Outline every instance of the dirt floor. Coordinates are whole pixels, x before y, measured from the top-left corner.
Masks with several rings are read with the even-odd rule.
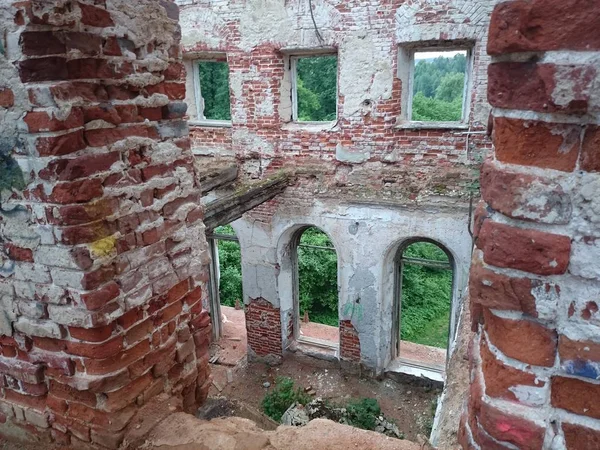
[[[217,395],[241,401],[258,410],[266,392],[273,387],[278,376],[292,377],[297,385],[305,388],[312,387],[317,396],[328,399],[336,403],[344,403],[352,398],[359,399],[365,397],[377,398],[385,415],[394,420],[407,439],[416,441],[419,434],[428,436],[435,409],[435,402],[440,391],[415,385],[401,384],[389,379],[379,381],[342,372],[337,363],[316,359],[297,353],[286,357],[280,366],[273,367],[260,363],[243,364],[234,372],[233,382],[229,383],[219,392],[212,391],[209,395]],[[266,382],[270,384],[269,388],[264,387]]]

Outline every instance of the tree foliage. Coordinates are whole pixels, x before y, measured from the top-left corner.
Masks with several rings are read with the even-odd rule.
[[[229,81],[229,68],[227,62],[207,61],[200,61],[198,64],[200,87],[201,96],[204,102],[204,118],[211,120],[231,120]]]
[[[447,269],[432,268],[414,264],[404,263],[402,274],[401,329],[401,339],[412,342],[444,348],[447,346],[450,310],[452,294],[452,271]],[[433,244],[425,242],[418,242],[406,248],[402,256],[447,262],[448,258],[440,248]]]
[[[219,288],[220,304],[227,306],[235,306],[236,300],[240,300],[243,304],[241,263],[241,251],[239,243],[234,241],[218,240],[219,267],[220,273]],[[216,228],[215,232],[219,234],[235,235],[233,228],[229,225]]]
[[[299,288],[300,314],[308,313],[311,321],[334,326],[338,326],[338,296],[337,273],[337,255],[332,243],[327,235],[317,228],[312,227],[305,230],[301,236],[298,254]],[[314,247],[324,247],[331,248],[331,250],[319,248]],[[303,245],[309,245],[313,247],[305,247]]]
[[[415,65],[412,110],[412,120],[421,121],[460,121],[462,117],[462,110],[466,68],[467,61],[465,54],[460,53],[450,57],[440,56],[434,59],[425,59],[417,61]]]
[[[298,121],[330,121],[334,120],[336,116],[337,92],[337,56],[323,56],[303,57],[298,59],[296,65],[296,77],[298,108]]]

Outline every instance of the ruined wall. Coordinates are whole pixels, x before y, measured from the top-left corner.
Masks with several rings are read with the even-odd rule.
[[[294,171],[297,181],[282,194],[245,215],[236,230],[242,246],[245,303],[262,298],[280,310],[282,351],[290,346],[290,326],[294,326],[292,268],[289,260],[291,231],[302,225],[317,225],[337,240],[340,320],[350,320],[359,337],[360,359],[367,366],[381,371],[391,357],[394,252],[404,240],[417,236],[435,239],[453,252],[457,265],[456,299],[465,286],[471,243],[468,231],[468,188],[478,176],[478,162],[489,145],[485,133],[489,111],[486,99],[487,76],[486,31],[494,1],[424,1],[376,0],[365,1],[312,0],[312,17],[309,0],[228,1],[180,0],[184,59],[188,72],[188,89],[186,99],[190,106],[192,149],[199,160],[237,160],[242,180],[261,179],[283,168]],[[472,49],[473,65],[468,94],[469,116],[464,124],[449,128],[415,129],[403,118],[408,96],[402,80],[409,67],[400,55],[412,48],[463,44]],[[289,54],[322,47],[334,48],[338,57],[338,119],[335,124],[311,125],[291,122]],[[195,94],[192,73],[195,59],[208,57],[226,59],[229,65],[232,116],[231,127],[207,127],[194,122]],[[257,355],[271,350],[269,341],[251,338],[253,327],[248,327],[250,346]]]
[[[599,222],[600,166],[599,162],[600,72],[599,10],[597,1],[534,0],[530,2],[512,1],[497,5],[491,20],[488,50],[495,59],[489,70],[489,99],[494,108],[493,133],[495,153],[485,164],[481,177],[483,201],[476,220],[478,237],[470,277],[473,324],[477,332],[471,350],[471,388],[460,436],[463,448],[592,449],[600,447],[600,319],[598,301],[600,294],[600,231]]]
[[[162,1],[37,1],[3,2],[0,11],[0,354],[0,436],[42,441],[81,446],[118,448],[125,428],[138,408],[161,391],[182,397],[186,408],[191,409],[206,397],[209,383],[208,362],[209,316],[200,303],[205,291],[206,244],[198,189],[194,177],[184,106],[185,84],[180,64],[178,10],[175,4]]]

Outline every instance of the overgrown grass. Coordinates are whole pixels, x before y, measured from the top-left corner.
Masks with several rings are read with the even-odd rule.
[[[262,403],[262,409],[264,413],[275,421],[279,422],[287,409],[296,402],[305,405],[310,401],[310,397],[300,388],[296,388],[293,380],[288,377],[278,377],[275,382],[275,387],[270,391],[265,394]]]

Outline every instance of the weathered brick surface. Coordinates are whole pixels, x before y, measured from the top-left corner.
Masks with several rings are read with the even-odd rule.
[[[24,429],[48,443],[115,448],[121,444],[123,431],[139,407],[161,391],[181,396],[188,411],[204,400],[209,381],[208,356],[210,321],[201,307],[205,281],[206,247],[187,129],[182,120],[180,101],[172,104],[170,99],[181,98],[186,89],[178,54],[179,25],[172,17],[174,4],[144,0],[131,7],[122,2],[66,1],[57,6],[56,2],[16,2],[9,8],[16,21],[0,25],[3,37],[6,27],[13,37],[8,50],[0,55],[0,106],[3,122],[0,132],[0,183],[2,207],[0,217],[0,297],[0,386],[1,422]],[[114,26],[123,16],[127,6],[127,22]]]
[[[353,362],[360,362],[361,351],[359,335],[350,320],[342,320],[340,323],[340,354],[342,359]]]
[[[281,357],[283,353],[280,310],[274,307],[266,300],[259,298],[251,301],[246,307],[246,325],[248,345],[249,349],[258,357],[273,357],[277,358]]]
[[[593,62],[599,57],[598,3],[584,0],[514,0],[499,3],[492,14],[488,47],[489,54],[498,56],[489,67],[489,100],[496,108],[493,120],[494,153],[483,166],[481,180],[483,201],[479,208],[479,228],[470,276],[471,309],[476,333],[470,361],[472,380],[484,384],[487,397],[472,387],[462,419],[459,437],[462,448],[593,449],[600,444],[600,409],[596,400],[600,395],[600,329],[598,325],[597,280],[600,274],[596,263],[598,222],[588,207],[600,195],[597,119],[585,120],[585,114],[599,110],[592,87],[597,81],[597,64]]]

